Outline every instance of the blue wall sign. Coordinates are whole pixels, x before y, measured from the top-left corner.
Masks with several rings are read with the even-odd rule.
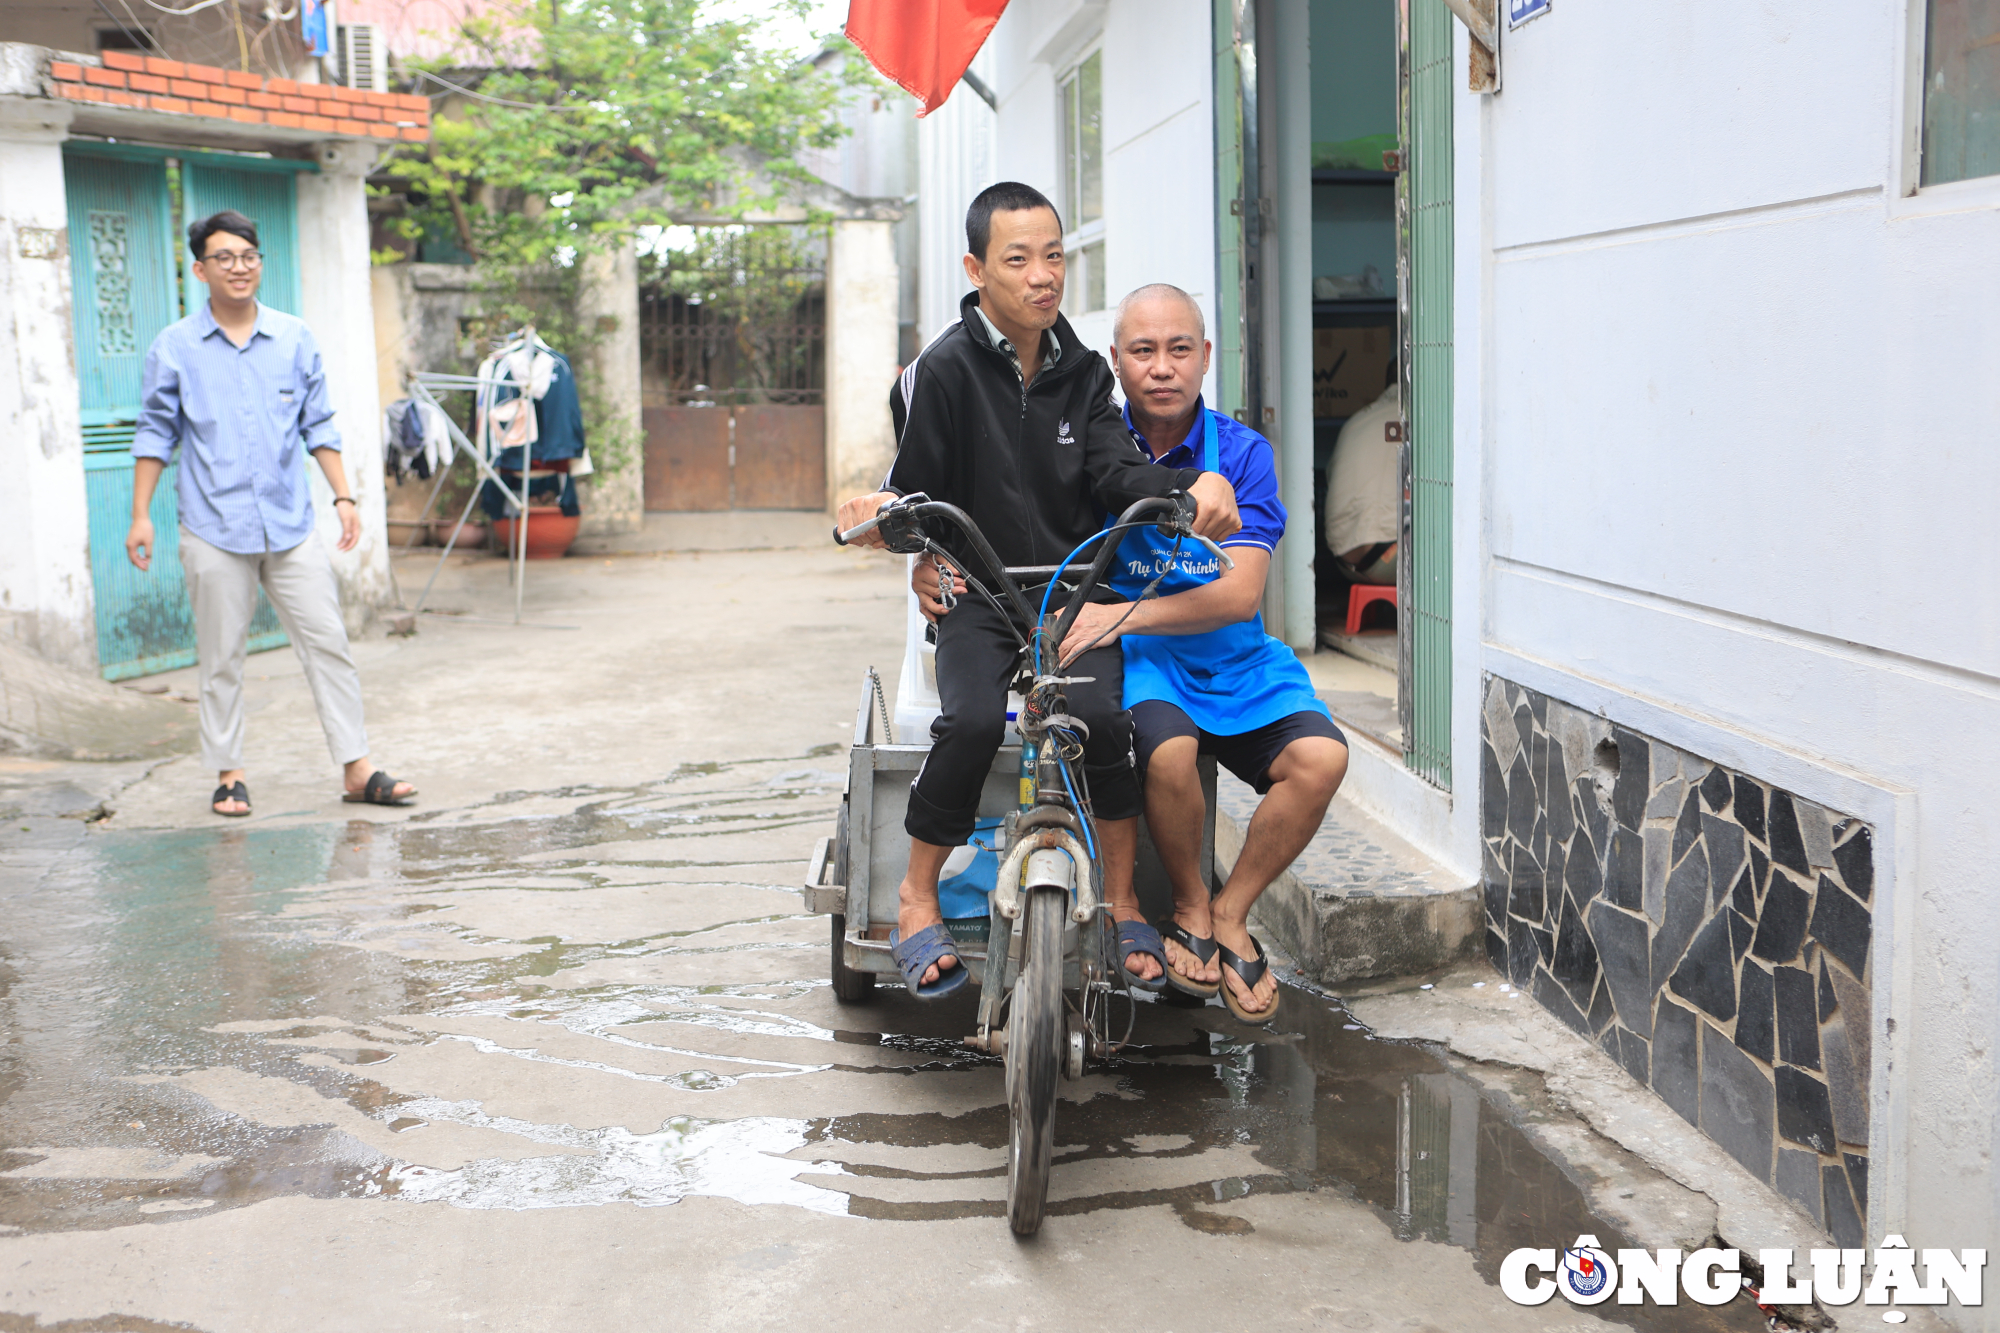
[[[1542,16],[1549,12],[1552,0],[1507,0],[1509,28],[1516,28],[1531,20]]]

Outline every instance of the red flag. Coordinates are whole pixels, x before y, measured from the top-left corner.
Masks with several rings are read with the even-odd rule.
[[[851,0],[845,33],[882,74],[906,90],[922,104],[919,116],[927,115],[946,101],[1006,7],[1007,0]]]

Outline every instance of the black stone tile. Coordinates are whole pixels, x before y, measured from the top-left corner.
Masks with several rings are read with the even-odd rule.
[[[1740,962],[1747,952],[1754,937],[1754,924],[1731,908],[1722,913],[1728,918],[1731,950],[1734,960]]]
[[[1753,962],[1742,965],[1738,990],[1739,1002],[1734,1039],[1737,1045],[1748,1054],[1768,1064],[1773,1062],[1774,1046],[1774,986],[1772,976]]]
[[[1761,848],[1753,843],[1750,848],[1750,867],[1753,879],[1753,886],[1760,900],[1768,886],[1770,865],[1769,859]]]
[[[1608,987],[1600,975],[1587,1015],[1591,1030],[1604,1035],[1612,1044],[1605,1049],[1615,1059],[1620,1058],[1615,1042],[1615,1035],[1606,1031],[1617,1017]]]
[[[1696,1018],[1692,1011],[1662,998],[1656,1004],[1652,1033],[1652,1087],[1672,1108],[1691,1124],[1700,1125],[1700,1076]]]
[[[1552,748],[1549,738],[1544,733],[1536,732],[1527,748],[1530,760],[1530,771],[1537,788],[1539,804],[1544,808],[1550,803],[1555,792],[1561,790],[1548,785],[1546,768],[1548,751]]]
[[[1532,993],[1537,1000],[1561,1021],[1579,1034],[1587,1037],[1591,1035],[1584,1015],[1572,1001],[1562,986],[1545,971],[1538,969],[1533,976]]]
[[[1662,922],[1653,938],[1651,963],[1653,977],[1665,979],[1671,973],[1706,916],[1707,869],[1704,851],[1697,845],[1670,875],[1665,890]]]
[[[1646,740],[1622,728],[1613,728],[1613,737],[1619,756],[1619,772],[1611,794],[1615,821],[1624,828],[1636,832],[1643,824],[1645,807],[1650,790],[1650,747]]]
[[[1495,971],[1504,976],[1508,974],[1508,953],[1506,939],[1494,929],[1490,928],[1485,931],[1486,958]]]
[[[1482,742],[1481,788],[1482,836],[1488,839],[1498,839],[1505,832],[1508,801],[1505,775],[1499,766],[1496,754],[1490,742]]]
[[[1531,712],[1524,702],[1516,706],[1512,716],[1514,725],[1523,751],[1532,753],[1532,742],[1534,735],[1533,717]]]
[[[1780,1065],[1776,1071],[1776,1098],[1779,1134],[1785,1140],[1807,1146],[1822,1154],[1832,1154],[1838,1149],[1827,1086],[1803,1071]]]
[[[1482,899],[1488,922],[1497,928],[1507,915],[1510,885],[1510,877],[1506,868],[1493,859],[1490,847],[1482,852]]]
[[[1786,1063],[1813,1070],[1820,1069],[1819,1031],[1814,978],[1810,973],[1794,967],[1779,967],[1774,971],[1776,1015],[1779,1056]]]
[[[1600,901],[1589,909],[1589,923],[1601,967],[1614,1004],[1625,1025],[1640,1031],[1648,1030],[1652,991],[1647,923],[1643,919],[1620,912]]]
[[[1865,977],[1872,925],[1871,912],[1822,874],[1818,882],[1815,905],[1810,926],[1812,937],[1845,966],[1855,977]]]
[[[1510,843],[1510,887],[1507,912],[1526,921],[1540,923],[1546,915],[1544,899],[1544,873],[1525,849]]]
[[[1860,1214],[1851,1195],[1845,1170],[1840,1166],[1824,1166],[1822,1172],[1825,1217],[1823,1224],[1839,1246],[1845,1248],[1862,1248],[1865,1244],[1865,1228]]]
[[[1566,843],[1577,826],[1574,807],[1569,795],[1571,786],[1561,745],[1550,744],[1547,760],[1547,780],[1543,789],[1548,795],[1546,807],[1550,836],[1553,842]]]
[[[1838,1005],[1837,995],[1832,983],[1830,974],[1823,960],[1818,971],[1818,1017],[1823,1024],[1837,1011]]]
[[[1823,1060],[1837,1136],[1841,1143],[1866,1145],[1870,1142],[1869,1071],[1850,1046],[1845,1018],[1837,1018],[1823,1026],[1820,1036]]]
[[[1700,815],[1700,801],[1698,789],[1691,788],[1687,794],[1675,827],[1671,857],[1676,864],[1698,838],[1701,832]]]
[[[1510,918],[1507,923],[1507,975],[1514,986],[1525,987],[1538,960],[1538,952],[1531,927],[1519,918]]]
[[[1564,882],[1567,867],[1566,854],[1560,845],[1551,844],[1544,874],[1547,902],[1545,915],[1552,924],[1558,906],[1556,899]]]
[[[1753,954],[1773,963],[1788,963],[1797,957],[1805,935],[1811,904],[1808,894],[1783,875],[1774,873],[1760,915],[1757,935],[1752,947]]]
[[[1598,976],[1598,959],[1595,946],[1584,924],[1584,920],[1576,902],[1565,893],[1560,902],[1560,917],[1554,955],[1549,964],[1549,971],[1564,987],[1579,1009],[1588,1008]]]
[[[1595,781],[1591,776],[1587,775],[1574,779],[1572,787],[1578,798],[1579,823],[1589,831],[1593,847],[1601,848],[1607,845],[1611,820],[1598,799]]]
[[[1537,816],[1528,845],[1530,852],[1538,862],[1546,866],[1549,852],[1549,842],[1547,834],[1547,821],[1544,814],[1538,810]]]
[[[1545,729],[1547,722],[1548,699],[1536,691],[1524,689],[1524,693],[1528,701],[1533,719],[1538,727]]]
[[[1719,814],[1728,808],[1732,798],[1733,790],[1730,774],[1720,767],[1712,767],[1699,786],[1702,797],[1711,812]]]
[[[1872,861],[1872,832],[1865,826],[1860,826],[1856,832],[1833,849],[1833,858],[1845,887],[1864,903],[1871,902],[1874,873]]]
[[[1865,1216],[1868,1206],[1867,1177],[1868,1157],[1852,1153],[1843,1153],[1842,1157],[1848,1176],[1852,1195],[1861,1213]]]
[[[1528,769],[1527,757],[1517,753],[1508,771],[1507,782],[1508,799],[1506,819],[1506,829],[1519,844],[1529,845],[1539,803]]]
[[[1752,837],[1760,841],[1766,838],[1764,789],[1750,779],[1740,774],[1734,778],[1734,818]]]
[[[1760,1180],[1770,1181],[1773,1167],[1773,1093],[1771,1081],[1759,1067],[1716,1029],[1703,1024],[1701,1044],[1701,1109],[1700,1128]]]
[[[1619,1059],[1619,1051],[1615,1029],[1602,1031],[1596,1038],[1601,1049],[1614,1060]],[[1595,1018],[1591,1017],[1589,1021],[1595,1026]]]
[[[1566,857],[1563,883],[1579,903],[1588,903],[1596,897],[1602,888],[1602,876],[1594,843],[1585,831],[1580,830],[1571,841]]]
[[[1555,949],[1555,939],[1553,930],[1545,926],[1533,926],[1530,931],[1536,947],[1539,961],[1544,966],[1548,965],[1553,957]]]
[[[1647,1042],[1622,1026],[1617,1029],[1619,1041],[1621,1062],[1631,1076],[1642,1085],[1649,1085],[1649,1050]]]
[[[1624,827],[1613,829],[1611,845],[1605,860],[1605,873],[1602,894],[1607,901],[1634,911],[1644,911],[1644,853],[1642,835]]]
[[[1768,811],[1768,843],[1773,860],[1805,877],[1810,877],[1811,871],[1791,795],[1781,790],[1772,790]]]
[[[1703,839],[1709,857],[1712,905],[1720,905],[1729,891],[1745,858],[1745,838],[1740,826],[1711,815],[1702,815]]]
[[[1746,918],[1754,922],[1758,916],[1757,895],[1751,866],[1745,865],[1739,874],[1731,894],[1731,905]]]
[[[1779,1148],[1773,1183],[1779,1192],[1799,1205],[1816,1224],[1823,1219],[1823,1195],[1818,1158],[1816,1154],[1796,1149]]]
[[[1735,982],[1729,936],[1728,912],[1716,913],[1698,933],[1667,983],[1674,993],[1721,1022],[1727,1022],[1734,1018],[1736,1010]]]

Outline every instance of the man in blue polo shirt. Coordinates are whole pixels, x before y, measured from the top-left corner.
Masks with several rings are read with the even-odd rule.
[[[1159,465],[1216,470],[1235,487],[1242,528],[1221,543],[1235,563],[1228,571],[1205,549],[1144,527],[1126,535],[1119,553],[1113,587],[1137,605],[1087,605],[1062,646],[1065,660],[1089,646],[1123,638],[1126,706],[1130,709],[1149,831],[1174,887],[1175,918],[1164,930],[1168,985],[1195,996],[1218,993],[1242,1022],[1265,1023],[1277,1013],[1279,990],[1246,923],[1256,899],[1311,841],[1347,768],[1347,745],[1291,649],[1265,633],[1259,612],[1273,549],[1286,528],[1270,444],[1254,430],[1204,407],[1199,392],[1211,358],[1201,312],[1188,293],[1164,283],[1133,291],[1118,307],[1111,360],[1127,399],[1126,423]],[[1212,902],[1198,869],[1205,810],[1196,759],[1206,752],[1263,796],[1228,881]],[[1121,921],[1139,916],[1137,896],[1111,907]]]

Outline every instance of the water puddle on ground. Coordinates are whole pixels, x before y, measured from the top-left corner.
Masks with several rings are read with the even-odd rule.
[[[806,756],[688,767],[645,787],[519,793],[412,823],[84,834],[38,877],[4,884],[9,914],[0,924],[0,1097],[0,1232],[191,1224],[266,1198],[302,1196],[487,1209],[665,1206],[699,1195],[894,1223],[1003,1214],[1006,1128],[999,1063],[966,1051],[973,999],[922,1007],[887,989],[865,1004],[840,1006],[825,985],[826,925],[788,901],[810,839],[830,830],[842,777],[826,749]],[[1608,1249],[1630,1243],[1479,1089],[1422,1046],[1375,1040],[1328,997],[1289,987],[1274,1031],[1241,1029],[1222,1009],[1140,1004],[1130,1052],[1063,1089],[1049,1214],[1057,1218],[1165,1205],[1196,1232],[1244,1236],[1255,1226],[1232,1205],[1256,1195],[1322,1192],[1366,1204],[1395,1235],[1466,1248],[1490,1282],[1507,1252],[1594,1233]],[[1598,1306],[1597,1318],[1641,1328],[1753,1330],[1763,1321],[1741,1301],[1719,1309]]]

